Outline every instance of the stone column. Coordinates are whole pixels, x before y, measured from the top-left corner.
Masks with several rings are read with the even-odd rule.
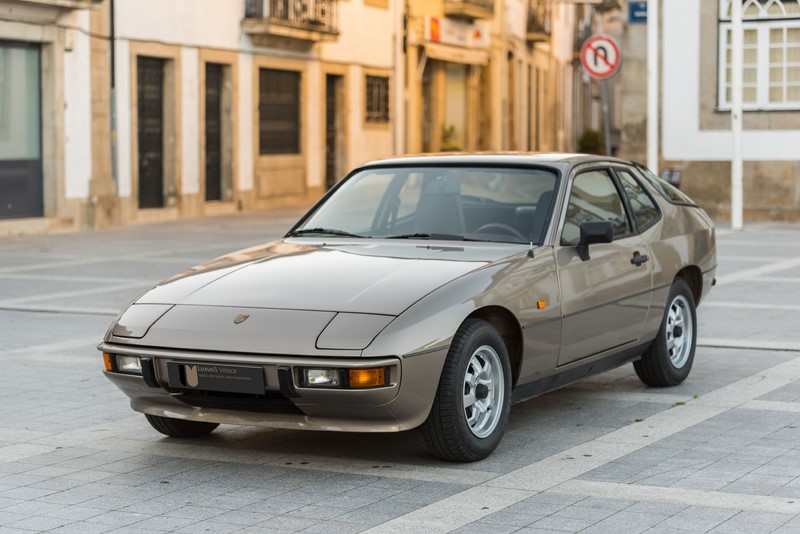
[[[110,52],[112,44],[108,38],[110,34],[110,11],[109,0],[90,13],[91,45],[90,60],[92,72],[91,94],[92,98],[92,175],[89,185],[89,197],[87,207],[87,224],[94,228],[106,228],[120,224],[119,201],[114,180],[112,162],[111,101],[110,80],[111,76]]]

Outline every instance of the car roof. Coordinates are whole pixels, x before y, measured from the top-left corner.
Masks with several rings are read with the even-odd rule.
[[[607,156],[570,153],[534,153],[514,152],[492,153],[471,153],[450,152],[444,153],[413,155],[388,158],[376,160],[365,163],[360,167],[387,166],[424,166],[447,165],[515,165],[548,164],[564,168],[585,163],[615,163],[632,164],[632,162]]]

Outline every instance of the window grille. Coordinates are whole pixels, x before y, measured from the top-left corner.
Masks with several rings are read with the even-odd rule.
[[[388,123],[390,119],[389,92],[389,77],[366,75],[366,122],[371,123]]]

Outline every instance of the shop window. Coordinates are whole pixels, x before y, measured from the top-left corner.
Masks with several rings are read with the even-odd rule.
[[[743,107],[747,110],[800,109],[800,0],[735,0],[743,3],[744,53],[743,76]],[[731,0],[720,0],[719,69],[718,105],[720,109],[730,109],[732,100],[731,90],[732,76],[731,63],[732,59],[731,38]]]
[[[301,80],[301,72],[261,68],[259,72],[259,151],[261,155],[293,154],[300,154],[301,116],[300,100]]]
[[[389,77],[366,75],[366,122],[375,124],[386,123],[390,122],[389,105]]]

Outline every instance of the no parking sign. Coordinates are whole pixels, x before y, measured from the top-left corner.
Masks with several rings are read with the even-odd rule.
[[[619,68],[621,61],[621,55],[619,47],[615,39],[606,35],[599,34],[591,37],[584,42],[581,51],[581,62],[583,67],[591,77],[598,79],[604,79],[613,76]]]

